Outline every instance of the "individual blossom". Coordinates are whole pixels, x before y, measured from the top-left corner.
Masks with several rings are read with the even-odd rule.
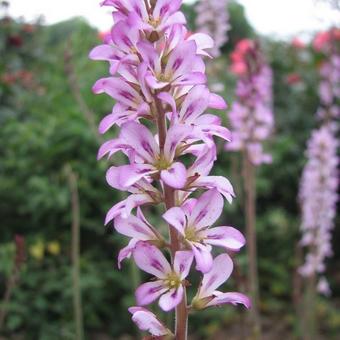
[[[202,272],[207,273],[212,269],[213,263],[213,258],[211,254],[211,246],[218,246],[233,251],[238,251],[245,245],[245,240],[242,234],[234,228],[227,226],[221,226],[210,228],[209,227],[214,224],[221,214],[223,209],[223,199],[217,190],[208,190],[200,198],[194,201],[191,199],[190,204],[180,207],[174,207],[168,210],[163,216],[166,221],[177,230],[182,237],[184,242],[192,249],[196,262],[196,268]]]
[[[229,113],[229,117],[232,128],[232,142],[226,144],[226,149],[234,151],[245,151],[253,165],[258,165],[271,162],[271,155],[264,151],[263,144],[270,136],[273,130],[274,122],[272,103],[272,72],[263,55],[258,44],[254,41],[245,39],[238,43],[232,55],[232,64],[231,69],[238,77],[236,92],[236,99]]]
[[[339,185],[339,176],[338,169],[339,159],[337,155],[337,150],[339,143],[335,136],[335,130],[333,125],[324,125],[319,129],[314,131],[308,145],[307,156],[308,160],[303,172],[300,187],[300,191],[299,195],[302,212],[302,220],[301,227],[302,235],[301,246],[305,247],[307,251],[305,262],[299,269],[300,274],[307,277],[317,274],[321,274],[325,272],[325,260],[332,256],[332,231],[334,227],[334,221],[336,214],[336,206],[339,198],[337,192]],[[324,283],[320,282],[320,287],[325,287]]]
[[[230,30],[228,6],[229,0],[200,0],[196,7],[196,27],[199,32],[205,33],[211,36],[214,40],[215,44],[214,48],[210,52],[213,57],[218,57],[220,54],[220,50],[223,45],[228,41],[228,31]]]
[[[160,297],[159,302],[160,307],[165,311],[169,311],[175,308],[182,300],[184,292],[183,285],[185,284],[184,280],[189,273],[193,257],[191,251],[177,251],[173,262],[173,266],[171,266],[160,250],[156,247],[145,242],[139,242],[136,246],[133,252],[133,255],[135,262],[140,269],[152,275],[156,278],[154,281],[143,284],[136,289],[136,298],[138,305],[143,306],[151,303]]]
[[[241,304],[247,308],[250,308],[251,303],[248,297],[240,293],[236,292],[230,292],[224,293],[217,290],[216,289],[228,280],[233,270],[233,263],[229,255],[225,254],[221,254],[214,259],[212,268],[209,272],[204,275],[202,282],[200,286],[197,294],[194,298],[192,304],[194,309],[200,310],[209,307],[215,306],[219,306],[225,304],[232,304],[234,305]]]

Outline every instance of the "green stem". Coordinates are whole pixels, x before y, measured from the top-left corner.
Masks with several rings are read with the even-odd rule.
[[[72,271],[73,293],[73,304],[74,316],[76,332],[76,340],[84,340],[83,315],[81,294],[80,279],[80,214],[79,203],[78,182],[76,174],[72,170],[70,166],[67,166],[66,170],[71,194],[72,225],[72,231],[71,229],[72,237]]]
[[[259,289],[258,276],[257,253],[256,221],[256,205],[255,166],[251,163],[248,154],[244,153],[244,174],[245,196],[246,233],[247,245],[248,269],[248,281],[249,289],[252,300],[252,306],[250,313],[252,332],[255,339],[261,339],[261,324],[258,303],[259,305]]]

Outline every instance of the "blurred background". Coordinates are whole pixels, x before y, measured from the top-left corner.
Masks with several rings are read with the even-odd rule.
[[[86,339],[140,339],[126,308],[134,304],[134,289],[140,279],[133,265],[127,261],[119,272],[115,261],[119,250],[127,241],[102,224],[106,211],[122,197],[105,183],[106,161],[96,162],[96,154],[103,137],[98,135],[96,126],[102,117],[110,111],[113,103],[108,97],[92,95],[91,88],[96,79],[107,74],[107,64],[88,61],[88,52],[101,41],[104,32],[110,28],[111,18],[106,8],[100,8],[96,0],[65,3],[35,0],[0,1],[0,276],[0,339],[75,339],[73,297],[81,292],[83,321]],[[297,199],[300,176],[305,163],[304,150],[312,129],[318,125],[315,116],[318,105],[318,68],[321,56],[313,50],[310,43],[315,34],[340,23],[339,2],[306,0],[292,1],[241,0],[229,2],[230,27],[229,40],[222,49],[222,55],[215,61],[210,73],[210,84],[223,83],[223,96],[232,104],[235,90],[235,77],[229,72],[230,54],[237,42],[244,38],[259,38],[274,73],[274,109],[276,124],[275,133],[268,147],[273,156],[273,163],[260,168],[257,179],[259,270],[264,339],[302,339],[298,312],[301,299],[301,278],[296,271],[303,259],[298,243],[300,238],[300,213]],[[340,339],[340,252],[339,215],[333,235],[334,256],[326,263],[332,294],[329,298],[319,296],[317,300],[317,318],[319,325],[319,339]],[[191,316],[191,339],[243,339],[245,311],[229,306]],[[222,143],[215,172],[229,177],[236,189],[237,197],[232,205],[225,206],[224,221],[244,231],[243,203],[238,155],[223,151]],[[245,290],[246,256],[243,250],[236,258],[237,264],[233,278],[227,282],[227,290]],[[191,31],[195,30],[195,1],[187,1],[183,6]],[[76,269],[79,262],[80,274],[75,281]],[[227,116],[222,112],[221,117],[228,126]],[[80,229],[80,257],[77,238]],[[152,221],[158,222],[156,213]],[[80,281],[80,289],[74,282]]]

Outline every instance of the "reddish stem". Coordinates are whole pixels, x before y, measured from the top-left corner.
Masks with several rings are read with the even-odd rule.
[[[184,291],[183,298],[181,302],[176,308],[176,314],[175,318],[176,322],[175,330],[176,340],[187,340],[188,322],[188,312],[187,307],[186,288],[184,287]],[[163,152],[166,136],[167,131],[165,114],[161,103],[158,98],[154,98],[157,111],[157,123],[159,139],[159,142],[161,153]],[[170,245],[171,253],[173,262],[176,251],[180,250],[180,245],[178,232],[173,228],[169,224]],[[164,184],[164,201],[166,209],[168,210],[176,205],[175,200],[175,190],[172,188]]]

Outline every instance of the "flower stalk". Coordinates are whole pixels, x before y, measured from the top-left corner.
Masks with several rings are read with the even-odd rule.
[[[228,253],[214,258],[212,251],[214,246],[223,247],[226,251],[237,252],[245,245],[245,238],[236,228],[228,226],[211,227],[221,215],[225,198],[230,204],[235,195],[231,184],[225,177],[210,175],[216,158],[215,136],[230,141],[230,131],[221,125],[221,118],[205,112],[208,108],[226,110],[226,104],[221,97],[209,91],[206,85],[205,67],[203,57],[209,55],[206,50],[213,46],[212,38],[204,34],[188,35],[185,18],[180,10],[181,0],[138,1],[134,0],[104,0],[101,5],[112,7],[115,23],[104,44],[96,47],[90,52],[90,59],[108,61],[110,76],[98,80],[92,89],[96,94],[105,93],[116,100],[112,110],[100,123],[99,132],[104,134],[114,126],[119,126],[119,137],[107,141],[99,149],[98,158],[111,157],[119,152],[125,154],[128,164],[109,167],[105,178],[112,188],[127,193],[127,197],[113,206],[106,215],[105,224],[111,224],[117,232],[129,238],[128,244],[118,254],[119,269],[124,260],[132,257],[138,268],[150,274],[154,278],[136,288],[136,306],[129,308],[133,320],[141,331],[147,331],[154,337],[174,338],[178,340],[186,340],[188,333],[187,287],[191,287],[190,274],[195,261],[195,269],[203,275],[202,284],[198,289],[191,305],[199,310],[224,304],[240,304],[250,308],[250,301],[244,294],[234,292],[226,293],[215,290],[232,275],[233,263]],[[150,224],[143,212],[145,205],[161,205],[166,207],[162,219],[168,226],[168,236]],[[175,325],[173,330],[168,328],[151,312],[144,307],[156,301],[164,312],[175,312]],[[184,159],[194,159],[191,165],[186,168]]]

